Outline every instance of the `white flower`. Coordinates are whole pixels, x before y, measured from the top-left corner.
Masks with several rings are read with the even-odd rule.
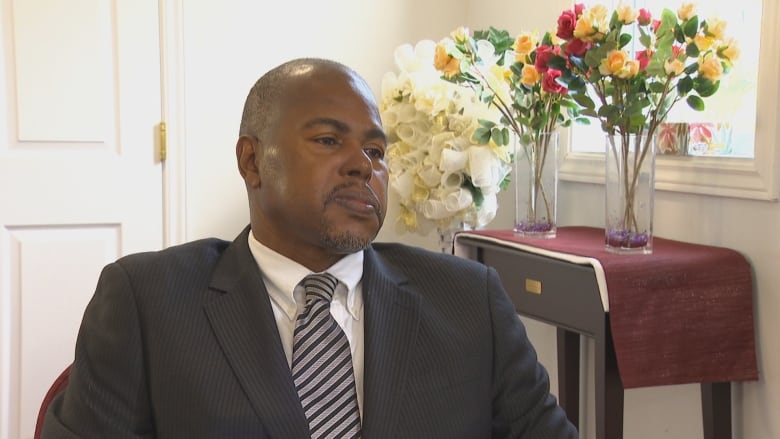
[[[500,185],[511,169],[505,148],[475,144],[472,135],[479,126],[478,119],[499,120],[498,113],[480,101],[471,90],[444,80],[433,64],[435,42],[426,39],[413,46],[408,44],[402,45],[395,50],[394,57],[399,72],[388,72],[383,76],[380,106],[383,124],[388,136],[389,142],[386,158],[390,175],[390,188],[398,197],[401,208],[399,222],[401,229],[425,233],[437,227],[445,229],[464,224],[473,227],[484,227],[495,218],[497,207],[496,193],[500,190]],[[479,47],[487,60],[494,56],[492,46]],[[500,81],[500,71],[490,74]]]

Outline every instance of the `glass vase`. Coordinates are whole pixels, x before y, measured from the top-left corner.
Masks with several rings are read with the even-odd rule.
[[[608,252],[624,254],[652,254],[654,193],[656,136],[614,134],[606,136],[605,203],[605,247]]]
[[[514,162],[515,172],[516,206],[514,231],[517,236],[536,238],[555,238],[557,230],[557,199],[558,177],[557,154],[559,133],[555,132],[543,132],[535,136],[523,136],[516,140],[515,158]]]
[[[454,254],[454,239],[457,232],[471,230],[470,226],[463,222],[456,222],[458,223],[441,226],[443,225],[438,226],[436,230],[438,237],[438,241],[440,252],[443,253]]]

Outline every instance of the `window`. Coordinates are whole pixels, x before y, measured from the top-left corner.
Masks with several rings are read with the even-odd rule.
[[[674,155],[659,155],[657,160],[656,189],[761,199],[775,199],[777,193],[773,168],[777,138],[778,88],[776,79],[780,73],[778,66],[778,55],[770,50],[771,42],[780,38],[777,1],[763,0],[709,0],[697,3],[697,13],[700,18],[718,17],[727,21],[727,34],[736,38],[740,43],[741,55],[734,68],[721,82],[720,90],[713,96],[705,99],[706,110],[702,112],[692,111],[683,101],[677,104],[667,119],[669,129],[680,129],[686,133],[684,145],[678,145],[680,151]],[[603,182],[603,158],[604,136],[597,124],[588,126],[576,125],[572,128],[561,168],[561,178],[574,181]],[[655,16],[665,7],[674,11],[682,4],[682,0],[629,0],[635,8],[647,7]],[[600,4],[615,7],[619,1],[583,1],[586,6]],[[707,144],[696,141],[702,129],[710,136]]]

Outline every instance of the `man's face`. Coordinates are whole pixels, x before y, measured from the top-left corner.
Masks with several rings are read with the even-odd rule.
[[[252,227],[257,239],[278,252],[307,266],[325,264],[325,268],[345,254],[363,249],[374,239],[383,222],[386,212],[388,172],[384,158],[386,143],[379,115],[370,90],[361,80],[336,70],[295,81],[285,93],[279,109],[276,127],[271,129],[268,141],[256,146],[259,188],[250,191],[250,197],[255,197],[257,214],[253,213]]]

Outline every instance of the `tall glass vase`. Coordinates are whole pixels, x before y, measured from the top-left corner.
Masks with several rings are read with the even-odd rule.
[[[516,153],[514,162],[515,170],[516,206],[514,231],[517,236],[536,238],[555,238],[557,230],[557,199],[558,177],[557,156],[559,132],[545,132],[538,135],[535,139],[530,136],[525,136],[516,140]]]
[[[461,231],[471,230],[470,226],[463,222],[458,222],[456,223],[452,223],[448,225],[440,225],[436,230],[438,237],[438,241],[440,252],[443,253],[454,254],[454,239],[456,234]]]
[[[605,247],[608,252],[626,254],[652,254],[656,136],[613,134],[606,137],[605,202],[606,213],[605,224]]]

